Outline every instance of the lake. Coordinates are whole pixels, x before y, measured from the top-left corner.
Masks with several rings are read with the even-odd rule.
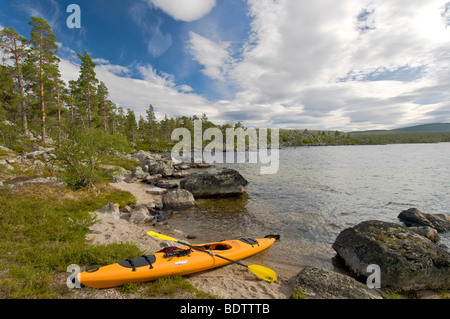
[[[287,148],[280,150],[280,163],[278,173],[271,175],[260,175],[260,164],[216,164],[238,170],[249,182],[246,195],[236,198],[214,199],[198,199],[196,208],[185,212],[175,213],[171,222],[174,227],[178,227],[198,237],[193,243],[244,237],[263,237],[268,234],[280,234],[282,239],[262,255],[265,265],[280,264],[292,269],[304,265],[333,269],[332,259],[336,254],[331,246],[340,232],[363,221],[375,219],[401,224],[397,217],[402,210],[414,207],[425,213],[450,213],[450,143],[435,144],[405,144],[358,146],[330,146]],[[450,233],[441,234],[441,242],[450,248]]]

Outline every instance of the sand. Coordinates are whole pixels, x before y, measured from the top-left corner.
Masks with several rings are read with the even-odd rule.
[[[277,272],[277,281],[269,283],[257,277],[244,267],[235,264],[231,264],[220,268],[187,276],[187,278],[196,288],[219,297],[227,299],[285,299],[289,297],[293,289],[293,278],[292,274],[279,273],[274,267],[269,267]],[[183,230],[175,230],[168,227],[156,227],[149,225],[142,226],[130,223],[123,219],[115,219],[96,213],[99,221],[91,227],[91,232],[87,238],[93,244],[105,244],[129,242],[135,244],[146,253],[153,253],[161,249],[164,244],[152,238],[145,233],[150,230],[156,231],[174,237],[178,234],[178,238],[182,239]],[[139,182],[131,183],[121,182],[119,183],[111,183],[112,186],[131,193],[137,198],[137,204],[155,204],[161,201],[161,195],[150,195],[144,192],[150,186]],[[244,261],[248,264],[252,264],[251,258]]]

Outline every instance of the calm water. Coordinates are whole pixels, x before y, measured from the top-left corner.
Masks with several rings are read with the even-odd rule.
[[[373,219],[399,223],[397,216],[402,210],[415,207],[424,212],[450,214],[450,143],[436,144],[413,144],[369,146],[308,147],[281,149],[280,154],[280,165],[277,175],[260,175],[259,164],[217,164],[236,169],[249,181],[247,194],[238,198],[197,200],[197,207],[191,211],[176,213],[171,221],[172,225],[198,237],[192,243],[234,238],[239,236],[262,237],[268,234],[281,234],[281,240],[261,256],[266,265],[281,263],[292,268],[301,265],[307,265],[325,268],[333,268],[332,259],[336,254],[331,247],[339,232],[362,221]],[[440,234],[443,243],[450,247],[450,233]]]

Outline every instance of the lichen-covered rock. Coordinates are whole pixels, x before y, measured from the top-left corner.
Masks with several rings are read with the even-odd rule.
[[[307,267],[298,273],[295,280],[294,291],[291,298],[314,299],[382,299],[381,295],[375,290],[371,289],[366,285],[356,280],[349,276],[330,270],[311,267]]]
[[[379,265],[381,272],[381,286],[401,291],[410,291],[430,289],[450,289],[450,254],[428,239],[401,225],[380,221],[365,221],[353,227],[343,230],[337,237],[332,247],[343,259],[348,267],[359,276],[367,276],[367,267],[372,264]]]

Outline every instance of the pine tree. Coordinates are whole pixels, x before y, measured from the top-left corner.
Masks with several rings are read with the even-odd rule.
[[[87,117],[89,130],[93,129],[92,128],[93,118],[93,114],[96,114],[95,110],[96,94],[96,86],[99,81],[96,77],[95,68],[96,64],[92,60],[86,50],[85,51],[84,56],[80,54],[77,55],[81,61],[80,72],[79,78],[77,82],[80,90],[80,106],[84,107],[83,111],[87,112]]]
[[[134,111],[132,109],[128,109],[125,121],[125,135],[128,139],[131,142],[135,145],[137,141],[136,137],[137,137],[138,128]]]
[[[147,116],[148,130],[146,136],[146,137],[150,142],[150,146],[154,148],[154,144],[156,128],[157,123],[155,114],[154,113],[154,109],[152,105],[150,104],[148,109],[146,111]]]
[[[108,90],[106,86],[103,82],[100,82],[97,89],[97,93],[99,106],[99,112],[101,112],[102,119],[103,125],[104,130],[107,131],[107,122],[108,124],[107,117],[109,105],[109,102],[107,98],[109,93],[108,94]]]
[[[39,75],[37,76],[39,85],[37,90],[39,95],[38,99],[40,108],[42,135],[42,142],[46,144],[46,122],[45,93],[48,88],[52,86],[55,72],[58,68],[59,59],[56,56],[58,48],[56,44],[56,36],[51,30],[51,28],[45,20],[37,17],[32,17],[29,23],[32,27],[30,44],[31,42],[33,49],[31,56],[31,61],[38,65]]]
[[[27,53],[25,45],[26,41],[25,38],[18,34],[13,27],[5,28],[0,31],[0,47],[5,55],[10,59],[13,59],[14,62],[12,75],[16,79],[19,90],[20,100],[20,112],[22,120],[22,126],[24,134],[28,134],[28,118],[25,93],[23,74],[23,66]]]
[[[10,118],[13,113],[17,113],[15,110],[15,102],[17,98],[17,94],[15,91],[15,85],[12,77],[11,76],[11,72],[10,68],[6,65],[1,65],[0,68],[0,120],[4,120]]]
[[[75,96],[77,92],[77,82],[73,80],[70,80],[69,83],[69,91],[70,99],[69,97],[70,111],[70,118],[72,123],[74,122],[75,112]]]

